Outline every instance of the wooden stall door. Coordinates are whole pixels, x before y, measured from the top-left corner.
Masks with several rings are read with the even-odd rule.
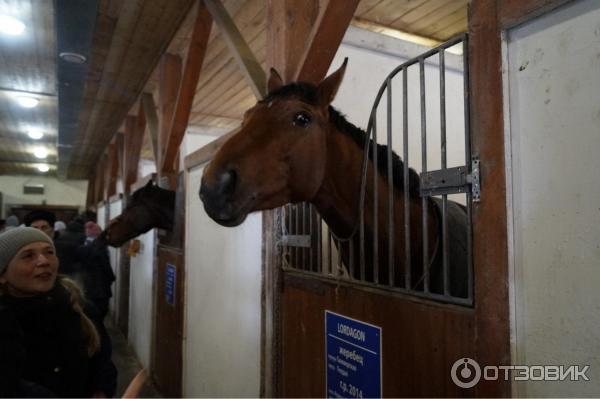
[[[182,391],[182,353],[183,319],[184,261],[184,256],[182,250],[158,245],[158,258],[156,308],[155,327],[152,374],[160,392],[167,397],[181,397]]]
[[[182,397],[183,337],[185,269],[183,245],[185,230],[185,203],[184,174],[164,176],[159,182],[160,187],[171,189],[177,186],[175,204],[174,227],[172,232],[159,231],[159,243],[157,253],[158,260],[155,293],[155,309],[152,360],[152,376],[160,391],[167,397]]]
[[[453,363],[465,357],[474,358],[475,325],[473,308],[446,305],[382,293],[372,292],[328,281],[324,281],[290,272],[284,274],[281,313],[281,364],[280,395],[284,397],[328,397],[326,385],[327,366],[325,319],[326,310],[381,328],[381,393],[383,397],[473,397],[473,391],[460,388],[451,380],[451,370]]]

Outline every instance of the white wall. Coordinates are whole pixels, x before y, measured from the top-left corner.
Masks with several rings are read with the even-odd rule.
[[[119,315],[115,314],[119,311],[115,305],[118,301],[117,299],[119,294],[121,281],[119,277],[120,275],[120,249],[111,247],[109,245],[109,255],[111,266],[116,278],[111,287],[113,295],[109,303],[109,308],[114,315],[116,321]],[[110,203],[108,208],[109,214],[109,220],[114,219],[122,213],[122,200],[120,199]],[[100,226],[104,229],[104,214],[106,208],[102,206],[103,212],[102,219],[100,219],[100,210],[98,210],[98,218]]]
[[[342,44],[338,50],[328,73],[331,73],[340,67],[345,57],[349,58],[343,82],[332,105],[345,115],[349,121],[361,128],[366,129],[374,101],[381,86],[390,72],[409,59],[430,49],[405,42],[380,35],[376,35],[356,28],[351,28],[347,33]],[[448,167],[464,165],[464,102],[462,68],[462,58],[446,52],[446,103]],[[428,169],[432,170],[441,168],[440,153],[440,91],[438,59],[433,56],[425,66],[427,147],[428,151]],[[409,142],[409,166],[421,172],[421,138],[419,64],[408,68],[408,120]],[[402,136],[403,117],[402,108],[402,73],[393,79],[392,94],[393,113],[392,132],[392,148],[402,158],[403,149]],[[384,93],[378,113],[377,128],[379,144],[387,144],[386,93]],[[361,36],[369,39],[360,41]]]
[[[260,213],[252,214],[240,227],[228,228],[219,226],[206,215],[197,193],[203,168],[196,168],[187,174],[186,223],[186,261],[183,393],[187,397],[259,397],[260,382],[261,258],[262,221]]]
[[[4,175],[0,177],[0,191],[3,195],[4,208],[7,204],[11,205],[16,204],[29,204],[27,205],[41,204],[45,201],[46,205],[60,205],[77,206],[83,209],[85,207],[87,191],[87,180],[61,180],[51,177],[25,176],[12,176]],[[46,192],[42,195],[23,194],[23,185],[26,184],[43,184]],[[0,209],[0,213],[5,216],[5,209]]]
[[[137,255],[130,258],[130,286],[129,309],[129,322],[128,339],[134,350],[138,358],[144,367],[149,368],[151,359],[152,328],[153,312],[153,274],[157,240],[156,237],[156,230],[154,229],[136,238],[141,241],[141,250]]]
[[[516,396],[600,396],[600,196],[598,173],[600,169],[600,14],[600,3],[595,0],[580,1],[514,29],[508,35],[508,89],[510,112],[509,131],[508,187],[512,192],[509,203],[512,268],[512,297],[513,363],[528,365],[591,365],[588,372],[589,382],[516,382],[514,386]]]

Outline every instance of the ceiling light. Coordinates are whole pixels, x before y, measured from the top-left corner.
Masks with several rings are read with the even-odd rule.
[[[34,156],[38,158],[43,159],[47,157],[48,155],[47,149],[39,147],[41,148],[36,148],[33,152]]]
[[[42,132],[36,131],[30,131],[28,134],[28,136],[32,139],[38,140],[42,138],[44,136]]]
[[[78,53],[70,52],[61,52],[59,55],[60,58],[69,63],[82,64],[86,62],[86,57]]]
[[[20,35],[24,31],[25,27],[24,23],[17,19],[13,17],[5,15],[0,15],[0,32],[10,35],[15,36]]]
[[[19,96],[21,97],[17,97],[17,101],[22,107],[27,108],[33,108],[37,106],[39,102],[37,98],[25,96]]]
[[[49,170],[49,166],[45,164],[39,164],[38,166],[37,164],[37,169],[41,172],[48,172]]]

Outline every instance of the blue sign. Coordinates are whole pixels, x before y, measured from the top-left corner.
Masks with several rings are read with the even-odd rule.
[[[167,304],[172,305],[176,304],[175,303],[176,277],[176,266],[167,263],[166,268],[166,273],[165,292],[166,300]]]
[[[326,365],[327,369],[326,376],[327,397],[362,398],[381,398],[381,328],[325,310],[326,352]]]

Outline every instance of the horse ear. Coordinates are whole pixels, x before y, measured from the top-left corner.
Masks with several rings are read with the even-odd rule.
[[[318,95],[319,103],[324,106],[328,106],[332,102],[336,95],[343,78],[347,64],[348,58],[346,57],[341,67],[323,80],[318,87]]]
[[[270,71],[270,75],[268,81],[268,93],[271,93],[278,89],[279,87],[283,86],[283,81],[281,77],[277,71],[273,68],[271,68]]]

